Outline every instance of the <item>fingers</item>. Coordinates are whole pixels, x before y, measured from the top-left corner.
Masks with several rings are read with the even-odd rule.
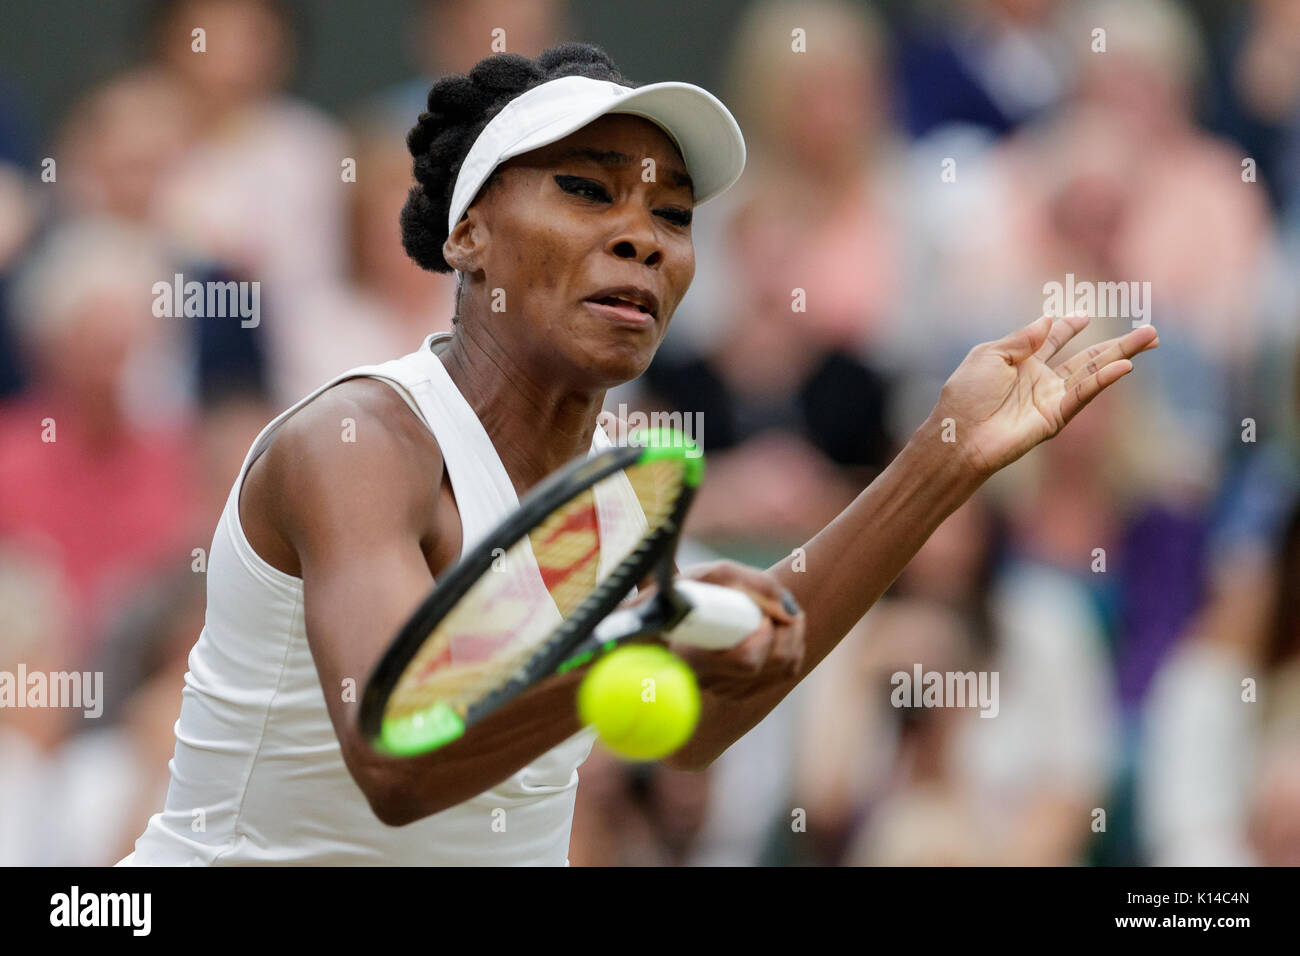
[[[1052,326],[1052,319],[1048,316],[1043,316],[1028,325],[1004,337],[989,344],[989,348],[995,353],[1000,355],[1010,364],[1017,364],[1035,353],[1046,341]]]
[[[792,594],[768,572],[732,562],[719,562],[702,568],[691,569],[689,577],[742,590],[752,598],[765,615],[761,626],[737,646],[725,651],[712,651],[670,644],[671,649],[695,668],[704,688],[723,696],[744,696],[763,686],[787,679],[799,673],[804,660],[806,619]]]
[[[1085,314],[1071,314],[1053,321],[1048,335],[1045,342],[1040,346],[1034,354],[1036,358],[1046,363],[1054,356],[1070,341],[1090,323],[1090,317]]]
[[[1104,366],[1094,373],[1081,375],[1071,384],[1067,382],[1066,393],[1061,402],[1061,411],[1064,421],[1068,422],[1084,407],[1104,389],[1132,371],[1133,363],[1126,359],[1121,359]]]
[[[789,680],[799,674],[804,660],[805,618],[801,615],[792,624],[781,624],[767,617],[761,627],[742,644],[727,651],[709,651],[693,647],[670,645],[670,649],[684,659],[696,672],[701,688],[717,696],[732,699],[745,698],[774,684]]]
[[[1134,367],[1130,359],[1145,351],[1159,346],[1158,333],[1153,326],[1147,325],[1133,330],[1126,334],[1098,344],[1059,364],[1054,370],[1065,379],[1065,394],[1060,405],[1063,418],[1066,423],[1103,390],[1126,375]]]
[[[771,618],[764,618],[760,627],[737,646],[723,651],[711,650],[669,642],[669,649],[683,659],[696,671],[701,683],[706,689],[713,690],[724,684],[749,685],[764,672],[776,640],[776,626]]]
[[[793,677],[800,673],[803,666],[806,648],[805,638],[806,634],[806,616],[800,613],[791,624],[777,626],[771,657],[774,674],[781,679]]]
[[[1056,365],[1055,370],[1071,384],[1074,378],[1095,373],[1108,364],[1119,359],[1129,359],[1146,350],[1158,347],[1159,337],[1153,326],[1147,325],[1133,330],[1127,334],[1110,339],[1089,348]]]
[[[765,649],[758,671],[753,680],[761,684],[786,679],[798,673],[802,665],[804,656],[804,637],[806,618],[801,612],[790,616],[787,611],[788,621],[770,615],[767,620],[771,625],[772,639]]]
[[[769,572],[730,561],[721,561],[699,568],[692,568],[689,576],[695,579],[743,590],[754,600],[765,614],[784,623],[792,622],[800,612],[796,601],[793,605],[793,610],[787,609],[784,603],[795,599]]]

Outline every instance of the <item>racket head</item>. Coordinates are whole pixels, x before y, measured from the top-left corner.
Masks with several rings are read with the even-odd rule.
[[[392,756],[411,757],[439,748],[462,736],[467,728],[535,683],[555,673],[575,649],[656,565],[670,566],[683,520],[704,469],[699,447],[674,428],[637,431],[627,443],[575,461],[540,482],[496,528],[447,572],[404,625],[375,667],[363,693],[359,718],[361,731],[375,750]],[[620,480],[625,475],[647,521],[643,533],[626,535],[603,555],[608,574],[596,582],[594,564],[607,546],[596,527],[594,496],[598,484]],[[543,569],[541,597],[554,602],[546,613],[538,613],[538,568]],[[546,568],[580,568],[583,573],[547,577]]]

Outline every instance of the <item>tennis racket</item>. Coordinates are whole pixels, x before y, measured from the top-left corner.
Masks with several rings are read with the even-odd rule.
[[[759,627],[764,616],[753,600],[738,590],[696,581],[674,581],[674,556],[685,515],[704,472],[700,450],[675,428],[637,431],[629,443],[571,463],[536,485],[509,516],[446,573],[398,633],[370,676],[362,697],[359,720],[362,733],[377,751],[404,758],[429,752],[460,738],[468,728],[544,679],[580,665],[626,641],[665,632],[675,641],[716,650],[734,646]],[[629,489],[645,518],[610,536],[599,516],[613,499],[629,504]],[[653,597],[632,607],[618,608],[636,586],[652,574],[657,585]]]

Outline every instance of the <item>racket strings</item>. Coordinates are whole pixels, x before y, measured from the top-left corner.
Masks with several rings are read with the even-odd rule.
[[[530,543],[545,585],[562,616],[566,618],[576,609],[597,584],[601,545],[594,489],[588,489],[572,500],[571,504],[554,512],[529,534]]]
[[[567,619],[597,590],[602,546],[615,552],[603,554],[606,569],[613,571],[668,522],[685,486],[683,463],[671,459],[639,462],[602,480],[601,484],[616,482],[625,474],[648,525],[644,535],[623,536],[621,547],[601,540],[596,495],[590,487],[547,515],[529,534],[504,551],[436,626],[404,671],[387,703],[386,716],[400,717],[443,702],[462,714],[476,701],[501,688],[524,669],[558,631],[555,611]],[[536,584],[539,570],[544,587]]]

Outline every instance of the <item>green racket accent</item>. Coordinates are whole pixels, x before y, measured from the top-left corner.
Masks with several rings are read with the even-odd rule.
[[[445,745],[462,736],[465,731],[465,724],[461,716],[445,703],[439,701],[426,710],[396,718],[385,718],[382,725],[380,743],[385,751],[395,756],[414,756]]]
[[[595,655],[596,651],[589,651],[572,658],[557,667],[556,674],[563,674],[590,661]]]
[[[608,641],[599,648],[582,653],[566,661],[556,669],[556,674],[561,674],[587,663],[599,654],[607,653],[619,645],[616,641]]]
[[[680,430],[669,426],[637,429],[628,440],[633,444],[647,446],[640,461],[646,463],[658,460],[681,460],[684,464],[683,482],[693,488],[698,487],[702,479],[704,470],[704,456],[698,445]]]

